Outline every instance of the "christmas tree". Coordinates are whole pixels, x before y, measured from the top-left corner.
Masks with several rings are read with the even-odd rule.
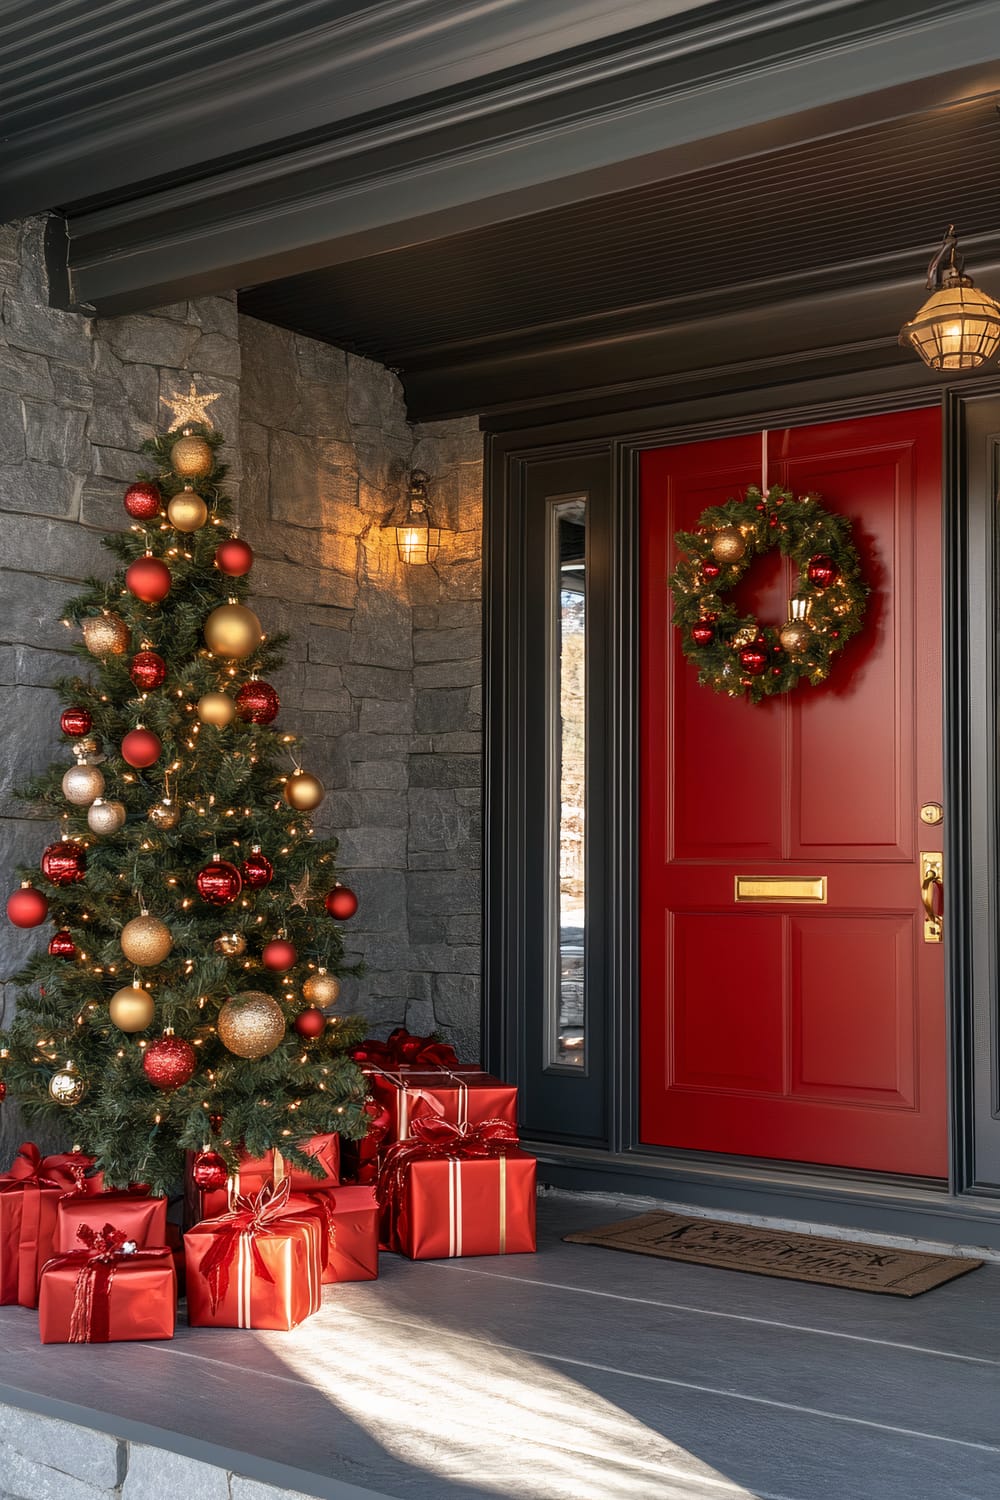
[[[0,1095],[9,1088],[29,1119],[61,1120],[116,1187],[142,1181],[161,1193],[178,1184],[187,1149],[213,1154],[202,1159],[232,1170],[242,1147],[255,1157],[275,1146],[300,1166],[310,1165],[302,1146],[316,1133],[364,1134],[365,1079],[346,1053],[363,1035],[362,1023],[326,1014],[339,992],[344,947],[335,920],[352,916],[357,898],[334,878],[335,843],[313,840],[310,815],[324,789],[299,763],[295,737],[274,727],[279,697],[262,676],[280,666],[282,637],[267,638],[245,600],[253,554],[232,526],[216,432],[192,383],[190,396],[175,398],[175,427],[144,445],[152,463],[124,495],[131,528],[103,539],[120,566],[108,581],[91,580],[67,606],[67,624],[83,628],[76,650],[92,671],[55,684],[65,704],[60,726],[77,761],[54,765],[21,795],[58,816],[62,830],[8,901],[8,917],[22,927],[54,923],[52,940],[17,977],[20,989],[15,1019],[0,1041]]]

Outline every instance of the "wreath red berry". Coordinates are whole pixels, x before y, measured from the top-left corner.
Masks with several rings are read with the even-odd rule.
[[[812,494],[795,498],[791,492],[773,485],[764,496],[758,487],[748,487],[744,498],[707,508],[699,518],[697,532],[677,532],[675,542],[683,555],[669,579],[675,605],[673,623],[681,629],[684,655],[698,667],[700,683],[733,697],[745,692],[752,702],[794,689],[804,678],[814,686],[827,678],[832,658],[862,627],[868,592],[847,518],[824,510]],[[744,577],[754,558],[776,547],[796,564],[800,573],[786,621],[779,626],[762,626],[753,615],[741,616],[723,597]]]

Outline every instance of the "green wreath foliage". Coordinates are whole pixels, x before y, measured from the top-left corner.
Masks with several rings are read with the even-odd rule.
[[[751,485],[743,496],[706,509],[699,518],[697,531],[676,533],[675,542],[682,556],[669,579],[675,606],[673,622],[681,631],[683,655],[697,667],[699,683],[735,698],[745,693],[753,703],[793,690],[803,679],[816,686],[828,677],[833,656],[862,628],[869,588],[862,579],[860,562],[847,517],[826,511],[813,494],[795,495],[776,485],[765,493]],[[776,547],[797,566],[800,574],[793,592],[807,621],[806,640],[798,649],[786,650],[779,638],[785,624],[761,625],[753,615],[740,615],[726,595],[741,581],[756,558]],[[719,561],[712,549],[720,531],[735,527],[746,545],[742,556],[733,561]],[[826,586],[815,577],[832,565],[833,577]],[[702,638],[711,631],[711,639],[695,639],[691,632],[697,627]]]

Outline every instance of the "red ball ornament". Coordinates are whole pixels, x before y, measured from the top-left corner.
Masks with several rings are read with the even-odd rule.
[[[44,850],[40,862],[42,872],[51,883],[60,886],[66,886],[84,879],[86,868],[86,845],[72,839],[65,839],[51,845]]]
[[[272,863],[258,848],[254,848],[250,854],[244,859],[240,867],[243,883],[247,888],[256,890],[266,888],[273,878],[274,870]]]
[[[48,955],[74,960],[77,956],[77,948],[68,930],[62,929],[53,935],[48,946]]]
[[[694,625],[691,630],[691,637],[694,643],[702,646],[711,643],[715,635],[715,630],[713,625],[708,622],[699,622]]]
[[[253,565],[254,557],[252,549],[245,541],[235,537],[223,541],[216,550],[215,562],[220,571],[229,576],[237,577],[245,575]]]
[[[215,906],[224,906],[229,904],[240,895],[243,883],[240,871],[232,864],[218,858],[200,871],[196,878],[198,892],[204,900]]]
[[[292,968],[297,961],[297,952],[293,945],[284,939],[275,939],[268,942],[262,950],[262,963],[266,968],[280,972],[284,972]]]
[[[166,663],[158,653],[150,650],[144,650],[137,653],[133,658],[129,668],[129,674],[136,687],[145,692],[151,691],[161,686],[166,678],[167,672]]]
[[[156,1088],[162,1090],[176,1089],[189,1081],[196,1069],[197,1057],[194,1048],[186,1041],[171,1033],[167,1033],[147,1047],[143,1055],[143,1069],[149,1082]]]
[[[338,920],[346,920],[352,917],[358,909],[359,904],[358,897],[351,889],[338,883],[327,895],[325,899],[325,906],[330,915]]]
[[[192,1178],[196,1187],[203,1191],[214,1191],[224,1188],[228,1182],[229,1172],[224,1160],[219,1153],[209,1150],[203,1150],[196,1155],[191,1170]]]
[[[818,588],[823,589],[830,586],[836,579],[838,572],[836,564],[828,555],[818,554],[810,558],[807,568],[807,579]]]
[[[741,649],[739,653],[739,661],[743,670],[754,676],[760,675],[765,669],[767,662],[766,649],[756,642]]]
[[[308,1039],[315,1039],[322,1035],[326,1028],[326,1017],[323,1012],[314,1006],[303,1011],[295,1018],[294,1027],[298,1034]]]
[[[717,579],[720,575],[721,569],[718,563],[710,560],[705,560],[701,566],[701,570],[703,577],[709,580]]]
[[[124,505],[127,513],[135,519],[146,520],[151,519],[159,514],[163,502],[158,486],[151,481],[137,481],[130,486],[124,497]]]
[[[146,555],[133,562],[126,571],[125,578],[126,587],[138,598],[146,603],[157,603],[163,600],[169,592],[172,579],[169,567],[158,558]]]
[[[154,764],[162,752],[162,743],[156,734],[144,728],[138,728],[129,732],[124,738],[121,745],[121,754],[126,762],[136,768],[146,768]]]
[[[15,925],[22,928],[28,928],[40,925],[48,916],[48,901],[44,894],[29,885],[24,885],[8,898],[6,909],[9,920]]]
[[[276,718],[280,708],[280,699],[275,689],[267,683],[256,679],[252,679],[240,689],[235,698],[236,712],[244,721],[262,725],[270,724]]]
[[[78,707],[72,707],[63,711],[60,718],[60,726],[63,733],[74,738],[88,734],[92,728],[93,724],[92,716],[88,710]]]

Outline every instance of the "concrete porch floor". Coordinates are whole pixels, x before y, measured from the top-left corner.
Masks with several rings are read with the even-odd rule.
[[[416,1264],[386,1254],[379,1282],[328,1288],[322,1312],[291,1335],[180,1327],[173,1343],[92,1347],[40,1346],[33,1312],[0,1308],[0,1401],[183,1454],[289,1489],[339,1500],[392,1497],[409,1500],[744,1500],[991,1500],[1000,1493],[1000,1265],[990,1264],[913,1301],[712,1270],[560,1242],[563,1233],[623,1216],[613,1205],[556,1195],[540,1200],[538,1255]]]

